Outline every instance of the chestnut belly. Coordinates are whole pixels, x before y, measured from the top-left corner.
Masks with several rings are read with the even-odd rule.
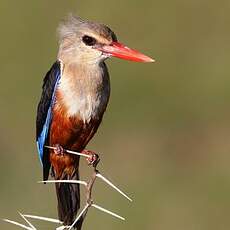
[[[81,119],[77,116],[73,117],[68,117],[63,114],[59,113],[54,113],[50,129],[49,138],[49,145],[52,146],[58,144],[64,148],[64,149],[68,149],[74,151],[81,152],[85,147],[96,132],[101,121],[101,119],[92,119],[86,123]],[[61,174],[62,176],[64,170],[66,172],[63,174],[70,174],[78,167],[79,161],[79,157],[77,156],[65,153],[64,155],[58,155],[51,151],[50,154],[50,161],[56,173],[55,174],[60,178]]]

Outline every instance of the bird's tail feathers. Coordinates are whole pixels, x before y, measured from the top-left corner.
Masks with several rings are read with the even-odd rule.
[[[64,225],[68,226],[72,224],[76,217],[78,209],[79,211],[80,205],[80,193],[79,184],[63,183],[56,183],[56,190],[58,205],[58,212],[59,220],[63,221]],[[67,175],[63,176],[62,180],[68,179],[66,180],[79,180],[79,176],[78,171],[77,169],[71,176]],[[75,229],[80,230],[81,228],[81,220],[80,222],[75,225],[77,226],[74,226]]]

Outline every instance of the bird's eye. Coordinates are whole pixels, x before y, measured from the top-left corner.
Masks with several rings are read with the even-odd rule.
[[[88,46],[92,46],[96,44],[96,39],[92,37],[85,35],[84,35],[82,39],[83,42]]]

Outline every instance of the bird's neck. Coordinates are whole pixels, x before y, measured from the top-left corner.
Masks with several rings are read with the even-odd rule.
[[[61,78],[58,91],[60,100],[66,109],[68,116],[74,116],[79,115],[84,121],[88,121],[93,118],[96,118],[101,115],[104,111],[108,101],[110,92],[109,76],[106,67],[104,63],[92,64],[64,63],[63,65]]]
[[[63,69],[62,67],[63,74],[64,76],[68,76],[76,78],[88,78],[92,77],[96,74],[102,73],[101,72],[101,67],[100,63],[88,62],[84,63],[72,62],[66,62],[68,63],[63,63]]]

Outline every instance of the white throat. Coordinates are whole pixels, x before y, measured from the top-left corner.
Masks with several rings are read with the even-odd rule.
[[[106,107],[109,97],[110,86],[109,85],[109,77],[106,75],[102,66],[96,65],[91,65],[86,67],[77,65],[77,66],[65,67],[61,77],[59,86],[58,90],[60,90],[62,97],[62,101],[67,109],[67,114],[69,117],[74,116],[78,116],[82,119],[84,123],[89,123],[91,119],[98,119],[104,111]]]

